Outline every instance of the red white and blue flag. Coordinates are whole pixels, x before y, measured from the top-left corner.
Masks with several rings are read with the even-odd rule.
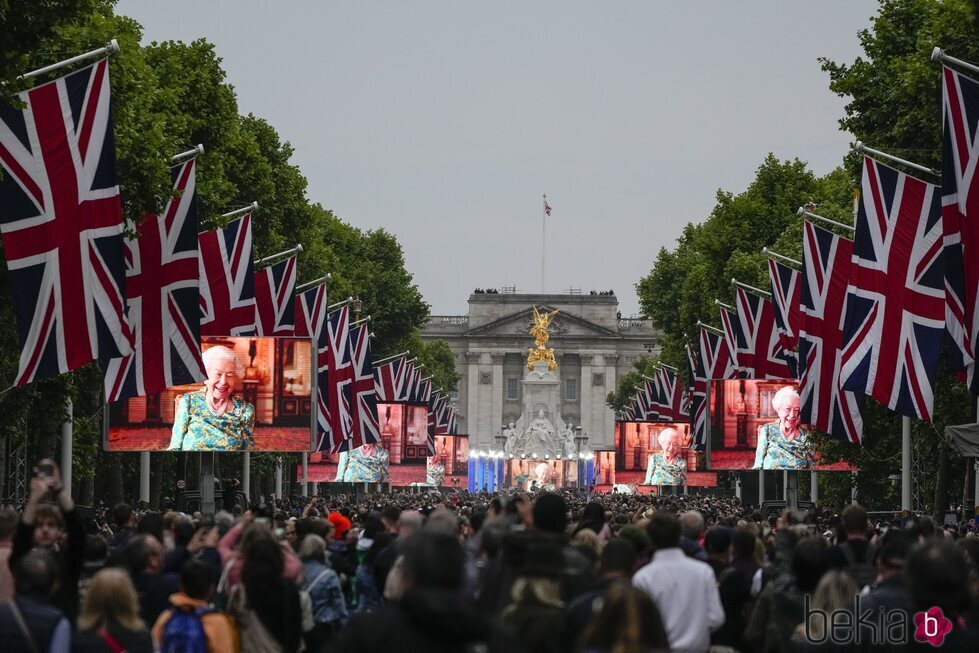
[[[295,293],[297,269],[297,256],[292,256],[284,260],[269,266],[255,273],[256,336],[295,336]]]
[[[655,404],[658,391],[653,381],[645,380],[642,387],[637,389],[634,399],[634,405],[633,414],[641,421],[655,421],[659,419],[659,414]]]
[[[354,371],[351,357],[349,315],[349,306],[344,306],[327,316],[325,346],[320,352],[318,359],[319,383],[320,387],[318,409],[318,441],[316,450],[333,454],[345,449],[353,436],[353,428],[351,410],[352,396],[351,387],[354,377]]]
[[[740,320],[737,314],[723,307],[719,307],[723,333],[729,361],[734,370],[732,378],[750,378],[754,372],[753,367],[746,367],[753,355],[753,351],[749,351],[746,337],[742,329]]]
[[[122,213],[118,186],[107,59],[17,95],[24,108],[0,107],[0,227],[9,275],[9,287],[16,320],[20,354],[15,386],[69,372],[89,362],[127,356],[132,352],[132,333],[125,319],[125,275]]]
[[[774,260],[768,259],[770,287],[776,327],[783,356],[790,369],[790,378],[798,378],[798,335],[802,317],[800,272]]]
[[[683,388],[676,375],[673,371],[665,367],[661,366],[656,372],[656,376],[660,390],[664,397],[663,408],[660,412],[659,416],[661,420],[672,421],[678,421],[682,419],[683,415],[682,405],[683,401]]]
[[[378,402],[388,402],[397,401],[405,381],[408,365],[406,355],[374,368],[374,375]]]
[[[200,315],[198,305],[199,289],[197,237],[198,219],[194,198],[196,161],[192,159],[172,169],[173,189],[163,214],[156,216],[146,216],[138,228],[138,238],[127,241],[125,250],[127,319],[134,336],[134,350],[131,355],[110,360],[105,367],[104,385],[107,403],[138,396],[154,395],[169,387],[201,381],[207,377],[201,359],[199,327]]]
[[[657,421],[664,418],[669,409],[669,405],[665,390],[661,385],[661,381],[658,375],[654,373],[654,377],[650,379],[645,379],[643,386],[643,391],[646,414],[646,420],[651,421]]]
[[[760,379],[784,379],[793,378],[792,371],[782,349],[779,335],[776,328],[775,313],[771,302],[766,299],[739,287],[736,291],[739,324],[741,332],[745,339],[745,349],[738,351],[738,363],[749,378]]]
[[[804,247],[801,292],[802,319],[799,329],[799,341],[801,420],[819,430],[856,443],[861,442],[863,425],[861,414],[863,394],[843,390],[840,377],[843,340],[843,316],[850,274],[853,242],[806,221],[804,225]]]
[[[945,66],[943,70],[943,92],[942,211],[945,253],[946,327],[953,343],[949,351],[953,368],[966,370],[967,382],[974,393],[979,393],[974,364],[979,338],[979,184],[976,179],[976,170],[979,160],[979,82]]]
[[[319,343],[323,343],[321,339],[325,332],[324,328],[328,305],[328,290],[326,284],[321,284],[304,291],[295,297],[294,312],[295,323],[294,330],[294,335],[298,337],[312,337]]]
[[[945,283],[943,261],[943,240],[940,197],[936,187],[865,156],[861,197],[858,209],[844,324],[841,379],[845,389],[866,393],[896,412],[927,421],[931,419],[938,362],[945,325]]]
[[[253,266],[251,222],[250,214],[228,223],[225,228],[204,232],[199,235],[200,265],[200,278],[201,336],[254,336],[256,328],[255,288]]]
[[[372,358],[369,328],[366,323],[350,329],[349,342],[354,375],[350,385],[352,434],[350,439],[340,447],[341,451],[356,449],[365,444],[375,444],[381,441],[373,363]]]
[[[707,382],[718,380],[738,379],[727,338],[712,332],[702,327],[700,333],[700,348],[701,370]],[[728,312],[724,309],[722,316]]]
[[[686,350],[688,362],[688,390],[690,399],[689,406],[689,418],[691,429],[691,438],[693,447],[699,451],[705,449],[707,438],[707,381],[700,356],[696,356],[691,349],[690,345],[686,345]]]

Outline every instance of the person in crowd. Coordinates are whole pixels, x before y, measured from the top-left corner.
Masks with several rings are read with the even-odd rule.
[[[386,653],[390,651],[405,653],[451,653],[480,650],[490,653],[512,653],[520,650],[502,629],[496,628],[485,614],[475,609],[462,595],[464,552],[457,538],[441,532],[424,530],[409,538],[404,549],[403,568],[405,590],[401,599],[382,605],[378,610],[354,616],[349,625],[327,644],[327,653]]]
[[[706,523],[703,513],[697,510],[688,510],[679,515],[681,530],[680,547],[688,557],[707,562],[707,554],[703,547],[703,539],[706,532]]]
[[[776,392],[770,403],[778,416],[778,420],[758,426],[758,431],[755,460],[752,468],[769,470],[788,469],[812,469],[815,458],[815,448],[806,431],[800,424],[800,398],[798,393],[792,386],[785,386]]]
[[[567,503],[561,495],[554,493],[544,493],[533,503],[532,516],[533,527],[529,533],[531,543],[544,543],[557,545],[561,555],[562,571],[560,576],[562,601],[566,603],[595,587],[597,583],[594,565],[587,560],[582,553],[567,543],[568,517]]]
[[[682,445],[680,433],[675,428],[666,428],[657,436],[661,451],[649,454],[646,474],[643,484],[648,485],[664,485],[673,486],[686,484],[687,470],[687,464],[682,452]]]
[[[42,548],[27,553],[16,560],[12,568],[15,585],[15,596],[11,601],[0,603],[0,640],[6,653],[68,653],[71,647],[72,637],[72,626],[64,613],[56,604],[59,586],[59,577],[62,567],[52,550]]]
[[[173,573],[178,574],[187,560],[191,557],[192,553],[189,548],[198,529],[189,516],[181,514],[175,517],[169,531],[172,532],[173,547],[165,551],[163,563],[163,573]]]
[[[257,526],[252,529],[252,535],[243,544],[241,554],[240,582],[231,589],[229,600],[229,610],[234,616],[241,635],[242,653],[260,653],[267,650],[296,653],[302,641],[302,612],[299,593],[296,583],[284,577],[286,553],[268,528]]]
[[[849,623],[855,623],[853,612],[855,605],[855,598],[859,590],[856,583],[849,575],[837,570],[829,570],[820,578],[809,602],[809,612],[803,611],[803,621],[797,625],[793,637],[793,644],[806,650],[809,643],[820,643],[818,650],[847,650],[845,646],[853,642],[837,646],[830,638],[829,630],[833,623],[828,619],[824,619],[823,615],[837,615],[844,612],[849,613]],[[837,621],[842,618],[836,616]]]
[[[227,616],[210,608],[209,603],[214,596],[216,584],[216,576],[212,567],[204,562],[192,559],[187,561],[181,571],[180,582],[180,591],[169,597],[170,607],[160,614],[152,629],[152,639],[155,650],[170,650],[166,645],[181,640],[192,639],[195,634],[203,632],[208,653],[235,653],[235,636]]]
[[[207,450],[230,451],[250,450],[254,448],[255,407],[234,391],[244,379],[244,369],[234,351],[224,346],[211,346],[201,354],[207,376],[203,389],[181,395],[178,401],[168,450],[183,451],[198,451]]]
[[[298,555],[303,564],[304,578],[302,589],[309,594],[312,604],[312,612],[314,627],[308,638],[309,649],[316,650],[335,631],[348,621],[348,614],[339,578],[336,572],[326,565],[326,544],[323,538],[311,533],[304,538]]]
[[[128,575],[122,569],[108,568],[100,571],[94,576],[85,595],[78,618],[78,628],[72,648],[73,653],[117,653],[122,650],[128,653],[153,653],[153,645],[149,633],[139,614],[139,605],[135,589]]]
[[[105,538],[100,535],[90,534],[86,536],[84,563],[80,574],[78,588],[78,605],[82,604],[89,587],[95,575],[108,565],[109,549]]]
[[[845,540],[829,549],[827,553],[827,560],[830,568],[843,570],[851,576],[861,589],[873,583],[876,575],[874,560],[876,551],[874,544],[867,539],[868,527],[867,510],[858,504],[850,504],[843,510],[841,526],[845,535]]]
[[[18,516],[16,511],[8,508],[0,509],[0,602],[11,600],[15,594],[13,574],[10,569],[9,563],[13,545],[14,534],[17,528]]]
[[[647,528],[655,552],[653,559],[633,576],[633,585],[650,596],[661,614],[671,650],[679,652],[706,652],[710,644],[710,633],[723,625],[724,616],[713,572],[709,566],[686,556],[680,547],[681,527],[676,515],[666,511],[657,511],[650,518]]]
[[[239,584],[241,576],[242,560],[242,552],[248,548],[251,540],[271,533],[269,526],[265,523],[256,522],[253,511],[248,511],[243,515],[242,519],[229,530],[218,542],[218,552],[220,556],[222,568],[222,575],[226,580],[226,586],[229,591]],[[283,577],[297,584],[302,570],[302,565],[298,558],[290,551],[283,550]]]
[[[58,578],[56,604],[72,621],[77,613],[78,582],[84,560],[85,538],[84,524],[70,495],[64,490],[58,465],[49,459],[43,459],[33,471],[28,500],[15,533],[9,564],[13,568],[22,557],[35,547],[53,552],[58,565]],[[57,503],[44,503],[45,499],[52,499]],[[67,542],[61,541],[66,534]]]
[[[626,583],[614,583],[604,594],[599,608],[587,622],[578,648],[568,650],[596,653],[634,652],[639,653],[664,653],[671,650],[667,633],[655,602],[644,592]]]
[[[744,631],[753,606],[752,584],[761,567],[756,556],[758,541],[753,532],[746,527],[739,527],[731,534],[732,552],[731,564],[718,576],[718,590],[725,616],[724,624],[712,634],[711,644],[720,647],[727,646],[739,651],[749,650],[743,636]]]
[[[153,535],[139,534],[131,538],[125,548],[124,555],[131,578],[139,598],[139,616],[147,623],[154,623],[161,612],[167,608],[169,596],[178,590],[179,580],[176,574],[163,573],[163,553],[162,544]]]
[[[620,583],[629,584],[638,558],[636,548],[630,541],[622,539],[614,539],[607,544],[602,551],[600,561],[601,579],[598,587],[581,595],[567,606],[560,642],[560,650],[565,651],[574,650],[589,620],[599,609],[606,593],[613,584]]]
[[[512,602],[502,611],[502,622],[509,626],[527,650],[543,653],[558,653],[558,638],[554,636],[563,629],[564,609],[560,581],[563,571],[561,550],[556,543],[532,543],[528,549],[522,569],[512,588],[511,594]]]
[[[395,508],[398,513],[391,521],[392,513],[388,514],[387,520],[392,522],[387,532],[394,538],[379,551],[374,559],[372,573],[375,588],[383,597],[389,574],[401,554],[401,548],[406,540],[421,529],[424,519],[420,512],[413,510],[405,511]],[[386,521],[383,512],[381,521]]]
[[[722,575],[730,566],[732,543],[731,529],[724,525],[715,525],[706,532],[704,539],[704,547],[707,557],[707,563],[712,569],[719,583]]]
[[[121,550],[135,533],[136,523],[136,517],[132,506],[121,501],[112,508],[112,522],[115,527],[108,541],[110,553],[114,553]]]
[[[972,608],[973,597],[969,595],[969,569],[965,558],[957,547],[950,542],[932,539],[924,542],[913,550],[907,560],[906,572],[907,584],[911,600],[912,614],[939,609],[943,618],[952,626],[942,641],[940,651],[979,651],[979,630],[968,627],[967,615]],[[925,643],[922,648],[933,648]]]

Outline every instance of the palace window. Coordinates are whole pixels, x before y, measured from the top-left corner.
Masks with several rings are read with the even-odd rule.
[[[519,399],[519,379],[511,377],[507,378],[506,393],[506,399],[508,400],[515,401]]]
[[[578,378],[567,378],[565,381],[565,400],[571,402],[578,400]]]

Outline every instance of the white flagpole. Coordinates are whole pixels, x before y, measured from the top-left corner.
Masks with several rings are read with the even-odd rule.
[[[105,46],[48,66],[25,73],[17,77],[18,80],[34,77],[66,67],[70,65],[91,59],[113,54],[119,51],[119,46],[116,39],[111,39],[109,43]]]
[[[542,203],[542,234],[541,269],[541,294],[545,294],[545,273],[546,251],[546,195],[544,193]]]

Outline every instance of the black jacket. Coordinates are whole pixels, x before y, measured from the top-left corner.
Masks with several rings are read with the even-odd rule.
[[[62,611],[52,605],[30,597],[18,596],[14,598],[39,651],[46,652],[49,648],[59,623],[66,619]],[[16,620],[8,605],[0,602],[0,649],[6,653],[30,653],[31,649],[28,645]]]
[[[59,588],[53,602],[73,623],[77,614],[78,600],[78,583],[84,561],[86,535],[83,522],[76,509],[64,514],[67,534],[67,546],[57,552],[56,557],[59,567]],[[20,521],[15,534],[9,564],[12,570],[20,559],[34,548],[33,525],[29,526]]]

